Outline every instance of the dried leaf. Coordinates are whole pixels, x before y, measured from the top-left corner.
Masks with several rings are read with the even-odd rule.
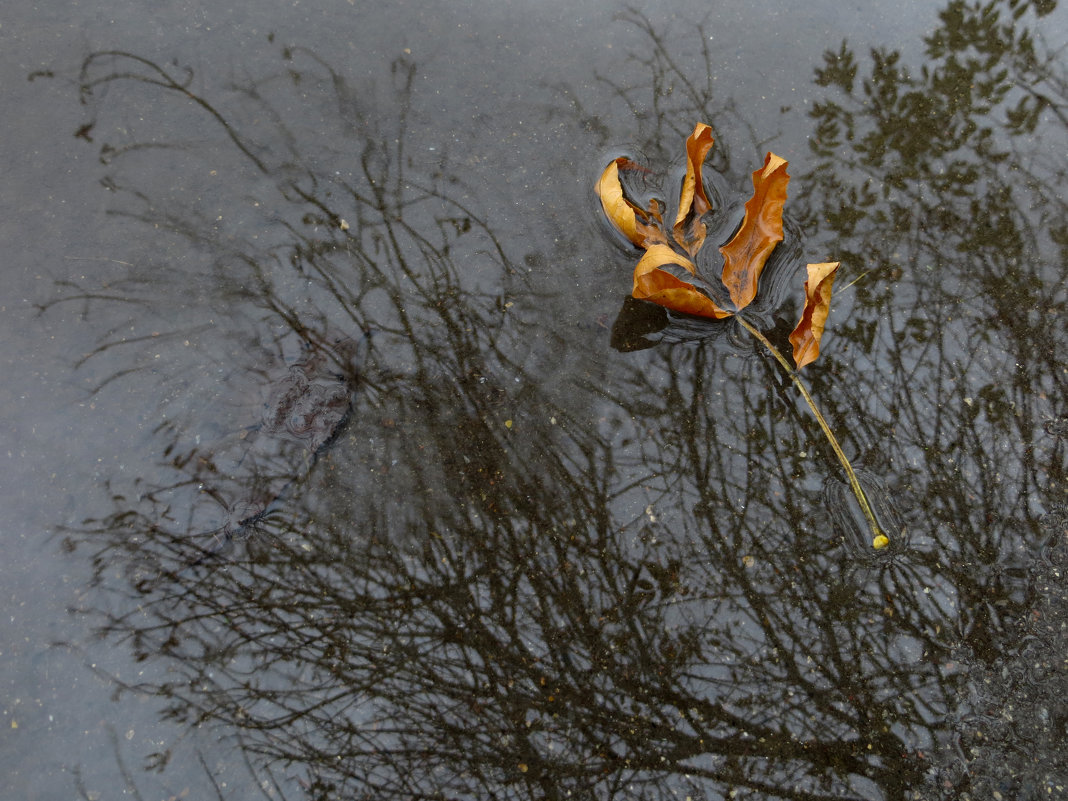
[[[789,179],[786,172],[787,162],[772,153],[768,153],[763,167],[752,173],[753,195],[745,205],[745,216],[737,233],[728,244],[720,248],[724,261],[722,279],[736,308],[741,311],[756,297],[759,278],[767,260],[777,243],[783,240],[782,211]]]
[[[808,279],[805,283],[806,300],[801,319],[789,338],[793,348],[794,360],[798,370],[818,358],[820,342],[828,315],[834,278],[840,262],[807,264]]]
[[[703,163],[714,142],[710,127],[703,123],[698,123],[686,141],[687,165],[686,174],[680,192],[680,202],[673,229],[675,240],[693,257],[704,243],[707,228],[700,220],[701,216],[708,212],[711,206],[705,193],[701,172]]]
[[[645,247],[654,242],[662,242],[666,239],[656,222],[657,210],[649,211],[643,210],[626,197],[619,175],[620,169],[641,169],[638,165],[623,156],[610,162],[604,171],[596,186],[596,191],[601,201],[602,207],[610,222],[630,241],[637,246]]]
[[[678,312],[717,319],[728,317],[731,313],[720,308],[706,295],[697,290],[695,285],[682,280],[661,268],[667,264],[679,265],[692,274],[697,270],[690,260],[663,244],[652,244],[635,267],[632,295],[636,298],[650,301]]]

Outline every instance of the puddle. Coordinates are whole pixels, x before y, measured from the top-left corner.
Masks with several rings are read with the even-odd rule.
[[[459,65],[372,41],[351,60],[265,32],[227,68],[186,54],[100,48],[64,77],[82,158],[91,158],[109,225],[92,261],[48,288],[39,317],[84,340],[64,366],[116,429],[136,420],[140,442],[96,463],[92,505],[54,523],[65,563],[85,568],[65,642],[148,734],[101,737],[95,760],[69,757],[83,798],[109,783],[102,761],[137,760],[110,788],[162,787],[179,797],[186,783],[214,782],[218,798],[245,798],[254,786],[281,797],[978,799],[1055,797],[1064,778],[1064,433],[1062,181],[1064,75],[1040,37],[1046,6],[1035,2],[1016,21],[1004,3],[998,25],[951,4],[899,60],[830,35],[813,42],[798,97],[781,69],[762,100],[714,80],[733,47],[719,33],[628,13],[611,24],[619,47],[570,57],[524,98],[515,63],[496,75],[473,72],[487,40],[474,32]],[[636,254],[607,233],[591,186],[611,151],[678,178],[680,144],[698,121],[712,125],[718,143],[708,164],[719,239],[737,227],[751,171],[772,147],[790,159],[787,235],[750,322],[778,346],[797,322],[805,259],[842,261],[821,353],[801,376],[849,459],[891,545],[879,551],[838,461],[787,373],[734,322],[699,323],[629,299]]]

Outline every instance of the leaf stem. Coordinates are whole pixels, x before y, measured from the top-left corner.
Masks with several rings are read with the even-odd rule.
[[[877,549],[885,547],[889,544],[889,539],[879,526],[870,504],[853,468],[830,427],[805,386],[801,381],[797,371],[774,345],[757,329],[739,315],[735,315],[735,319],[768,350],[784,369],[800,392],[816,419],[846,473],[850,486],[870,527],[872,534],[872,546]]]

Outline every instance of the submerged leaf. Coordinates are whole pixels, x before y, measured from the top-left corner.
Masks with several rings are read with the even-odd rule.
[[[614,227],[636,246],[646,247],[653,242],[664,241],[664,236],[655,220],[657,213],[643,210],[627,198],[621,182],[619,173],[621,169],[640,169],[639,165],[624,157],[612,160],[605,169],[596,186],[596,191],[601,201],[603,210]]]
[[[736,308],[740,310],[750,304],[756,295],[760,275],[770,254],[783,238],[782,212],[789,178],[786,172],[787,161],[769,152],[763,167],[752,173],[754,193],[745,206],[745,216],[738,231],[728,244],[719,249],[725,258],[722,279]]]
[[[731,312],[721,309],[706,295],[697,290],[694,284],[682,280],[663,269],[663,265],[672,264],[679,265],[693,275],[697,270],[690,260],[663,244],[652,244],[638,263],[634,270],[633,297],[653,302],[678,312],[716,319],[721,319],[731,316]]]
[[[693,257],[704,243],[707,228],[699,219],[712,208],[705,193],[701,172],[703,163],[714,142],[709,125],[702,123],[698,123],[686,141],[687,164],[685,177],[680,192],[679,206],[673,229],[675,240]]]
[[[818,358],[820,342],[828,315],[834,278],[840,262],[807,264],[808,279],[805,283],[806,300],[800,321],[789,338],[793,348],[794,361],[798,370]]]

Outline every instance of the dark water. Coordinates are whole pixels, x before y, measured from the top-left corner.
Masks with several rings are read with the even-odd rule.
[[[683,4],[648,16],[606,4],[364,7],[359,2],[331,8],[155,9],[118,2],[82,21],[23,9],[24,27],[3,22],[5,91],[22,112],[6,143],[3,240],[10,259],[5,440],[9,623],[4,645],[5,744],[0,770],[10,797],[921,799],[1058,798],[1068,780],[1068,664],[1065,302],[1067,74],[1060,53],[1068,26],[1055,2],[929,5],[877,15],[835,7],[717,13]],[[804,262],[843,262],[820,359],[802,373],[892,538],[876,553],[835,456],[785,373],[738,325],[684,322],[627,299],[637,255],[609,233],[591,187],[610,158],[627,152],[670,192],[681,171],[684,138],[700,120],[714,127],[711,179],[734,215],[767,149],[790,161],[788,242],[749,320],[778,344],[795,324]],[[214,533],[231,531],[232,548],[190,571]]]

